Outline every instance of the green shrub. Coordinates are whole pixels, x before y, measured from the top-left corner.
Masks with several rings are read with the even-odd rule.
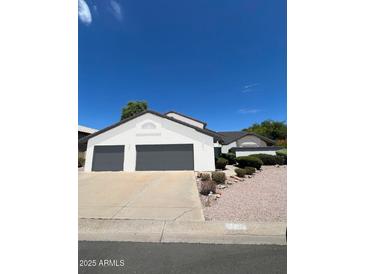
[[[287,149],[283,149],[276,151],[276,155],[281,156],[285,156],[286,158],[287,154]]]
[[[277,155],[275,156],[277,164],[280,165],[286,165],[286,158],[285,156],[281,156]]]
[[[78,167],[83,167],[85,162],[85,159],[82,157],[78,157]]]
[[[255,173],[256,171],[257,170],[253,167],[246,166],[248,167],[244,168],[245,171],[247,175],[251,175]]]
[[[237,157],[236,160],[238,164],[239,167],[242,168],[249,167],[253,167],[257,169],[260,169],[263,164],[263,162],[259,159],[255,157],[249,156],[240,156],[242,157]]]
[[[288,164],[287,163],[287,149],[284,149],[276,151],[276,153],[277,157],[281,158],[283,166],[284,165]]]
[[[248,174],[246,173],[246,169],[238,168],[237,169],[236,167],[235,172],[237,176],[242,178],[246,176],[244,175]]]
[[[221,158],[224,158],[228,160],[228,164],[232,165],[236,164],[236,157],[235,153],[222,153],[221,156]]]
[[[200,193],[203,195],[208,195],[210,192],[215,193],[216,193],[216,183],[213,181],[210,180],[206,181],[202,181],[201,184],[200,189]]]
[[[218,158],[215,164],[217,169],[222,169],[223,171],[228,163],[228,160],[224,158]]]
[[[213,171],[211,176],[213,181],[217,183],[217,184],[221,184],[225,183],[226,179],[226,176],[224,172],[215,171],[214,173]]]
[[[209,173],[202,173],[201,176],[201,181],[207,181],[211,180],[211,178]]]
[[[249,156],[254,157],[255,157],[259,159],[263,162],[263,165],[273,165],[280,164],[277,162],[282,162],[282,158],[278,159],[276,155],[262,154],[254,154]]]

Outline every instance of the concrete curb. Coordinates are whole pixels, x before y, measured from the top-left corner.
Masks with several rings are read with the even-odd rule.
[[[79,219],[79,241],[126,241],[135,242],[188,243],[230,244],[263,244],[286,245],[286,239],[285,235],[286,229],[286,223],[248,223],[214,222],[210,221],[202,222],[179,222],[165,221],[143,220],[85,219]]]

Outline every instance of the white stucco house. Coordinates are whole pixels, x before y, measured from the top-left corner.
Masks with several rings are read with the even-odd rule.
[[[182,170],[215,171],[215,157],[221,152],[226,153],[229,149],[236,150],[236,154],[245,153],[245,149],[251,149],[251,153],[257,153],[254,148],[268,150],[273,141],[253,133],[241,132],[216,132],[206,128],[207,123],[174,111],[163,114],[151,110],[147,110],[132,117],[128,118],[80,139],[79,144],[87,145],[84,171],[133,171],[156,170]]]

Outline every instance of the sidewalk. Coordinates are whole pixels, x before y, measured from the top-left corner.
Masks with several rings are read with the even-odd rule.
[[[203,222],[193,221],[180,222],[151,220],[128,220],[106,219],[79,219],[79,241],[124,241],[135,242],[188,243],[233,244],[265,244],[286,245],[286,223],[239,223],[207,221]]]

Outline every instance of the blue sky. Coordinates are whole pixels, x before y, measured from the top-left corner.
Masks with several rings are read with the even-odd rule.
[[[161,112],[173,110],[186,114],[208,123],[208,128],[215,130],[239,130],[252,124],[267,119],[286,121],[286,1],[280,0],[275,1],[247,0],[236,1],[194,0],[177,1],[165,0],[79,0],[79,124],[99,129],[119,121],[121,109],[129,100],[146,100],[149,104],[149,108]]]

